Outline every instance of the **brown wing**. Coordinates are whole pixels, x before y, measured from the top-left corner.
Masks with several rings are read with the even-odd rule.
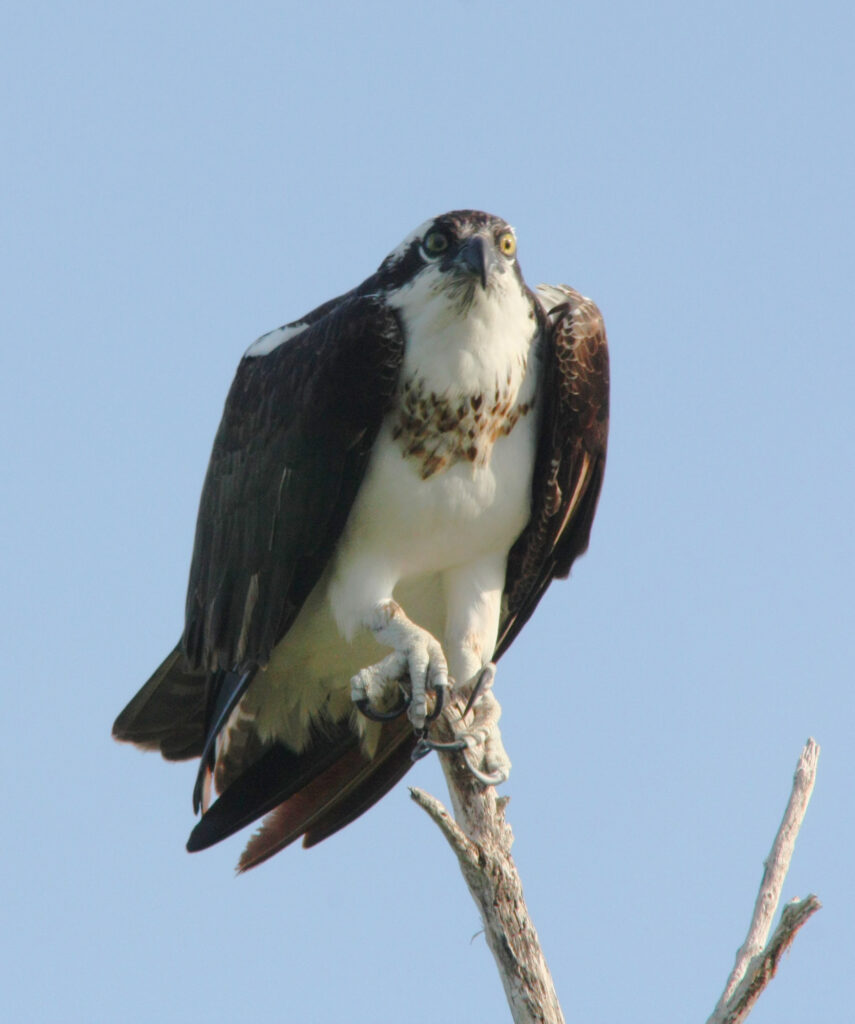
[[[374,440],[393,396],[403,353],[403,339],[396,316],[377,296],[354,293],[334,302],[324,315],[310,314],[307,329],[266,355],[243,358],[228,396],[201,497],[188,589],[183,647],[191,670],[239,672],[265,663],[294,620],[332,553],[363,477]]]
[[[308,314],[303,331],[267,353],[243,358],[224,409],[201,499],[189,586],[184,639],[117,719],[113,735],[176,758],[202,756],[193,802],[203,804],[222,731],[216,783],[223,795],[203,818],[192,842],[207,845],[260,816],[294,794],[348,753],[357,740],[350,730],[317,738],[304,756],[261,741],[252,722],[244,720],[239,704],[257,666],[265,664],[273,647],[285,635],[331,555],[359,487],[374,440],[395,389],[404,343],[395,313],[365,286]],[[386,791],[385,767],[379,766],[374,780],[370,767],[360,763],[360,800],[366,805]],[[345,803],[326,798],[327,819],[312,821],[312,828],[333,827],[333,817],[347,814]]]
[[[573,561],[586,550],[603,479],[607,444],[609,401],[609,359],[604,324],[596,304],[567,286],[542,286],[538,291],[545,318],[541,427],[533,481],[531,519],[509,553],[496,658],[508,649],[554,578],[568,576]]]
[[[395,315],[375,296],[354,292],[326,304],[304,318],[306,330],[264,355],[245,357],[239,365],[218,430],[201,499],[188,589],[182,660],[174,650],[115,721],[114,736],[177,758],[203,755],[206,764],[215,738],[259,666],[265,664],[273,647],[284,636],[324,568],[340,534],[361,481],[374,440],[392,396],[403,353],[403,339]]]
[[[183,760],[201,756],[205,734],[206,690],[204,675],[194,675],[187,672],[180,643],[170,653],[159,667],[118,716],[113,727],[113,734],[116,739],[132,742],[145,750],[159,750],[167,760]]]

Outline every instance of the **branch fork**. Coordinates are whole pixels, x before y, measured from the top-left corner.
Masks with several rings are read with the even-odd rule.
[[[449,788],[454,818],[437,798],[417,788],[410,788],[411,797],[437,825],[456,857],[465,881],[481,915],[486,939],[495,959],[515,1024],[565,1024],[546,960],[525,903],[521,881],[511,854],[514,835],[505,817],[507,797],[498,797],[494,786],[484,786],[473,776],[460,752],[440,752],[440,757]],[[786,905],[771,939],[767,939],[797,838],[815,782],[819,746],[810,738],[799,759],[787,808],[768,857],[746,940],[738,951],[735,965],[708,1024],[742,1024],[776,971],[782,955],[790,947],[800,927],[822,906],[814,894]],[[436,724],[440,733],[450,730],[445,713]]]

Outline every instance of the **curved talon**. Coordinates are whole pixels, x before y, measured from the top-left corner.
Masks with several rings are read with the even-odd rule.
[[[495,663],[489,662],[480,672],[461,717],[465,717],[472,709],[478,698],[487,687],[488,682],[491,684],[495,676]]]
[[[433,741],[425,734],[420,736],[411,754],[411,758],[414,762],[423,758],[433,751],[450,752],[458,752],[467,749],[467,744],[465,740],[458,740],[449,742]]]
[[[411,753],[411,761],[414,763],[431,753],[431,747],[424,737],[420,737]]]
[[[474,766],[464,752],[463,757],[467,768],[474,777],[485,786],[497,786],[507,781],[508,775],[500,769],[489,774],[483,772]]]
[[[435,688],[435,702],[434,709],[427,715],[425,719],[427,723],[433,723],[439,717],[443,710],[445,703],[447,691],[447,686],[438,684]]]
[[[430,750],[446,752],[456,752],[466,750],[468,745],[464,739],[447,742],[435,741],[425,738],[423,740]]]
[[[378,711],[371,706],[368,697],[355,700],[354,703],[360,713],[370,720],[380,722],[389,721],[398,717],[406,711],[410,703],[409,697],[402,693],[400,703],[388,711]]]

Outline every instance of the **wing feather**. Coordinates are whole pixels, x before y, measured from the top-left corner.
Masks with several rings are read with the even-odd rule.
[[[204,677],[187,674],[184,664],[181,649],[178,644],[118,716],[113,727],[113,735],[116,739],[134,743],[144,749],[157,750],[168,760],[182,760],[201,756],[204,736],[206,698]]]
[[[293,338],[263,356],[243,358],[226,402],[202,494],[188,590],[183,646],[189,669],[209,673],[209,689],[205,750],[212,753],[212,741],[249,685],[257,667],[265,665],[274,647],[285,635],[322,572],[342,530],[364,474],[371,448],[393,396],[403,352],[403,339],[395,314],[375,296],[351,293]]]
[[[360,483],[373,442],[392,397],[404,346],[395,314],[375,297],[353,294],[292,339],[262,357],[245,356],[238,368],[215,441],[201,500],[187,598],[184,650],[190,669],[239,671],[251,665],[263,665],[290,625],[319,576],[340,533]]]
[[[114,735],[173,757],[203,756],[194,801],[199,804],[204,775],[211,770],[216,737],[255,675],[288,630],[324,568],[341,533],[365,471],[371,447],[394,394],[403,354],[403,337],[394,311],[364,287],[320,306],[299,323],[305,326],[287,341],[258,355],[247,354],[239,364],[216,436],[200,502],[187,597],[184,635],[180,644],[116,719]]]
[[[607,448],[609,401],[609,366],[606,333],[597,305],[567,286],[539,288],[544,318],[544,379],[541,393],[544,401],[533,481],[531,519],[509,553],[496,658],[506,651],[534,610],[553,577],[567,577],[574,560],[586,550],[602,484]]]

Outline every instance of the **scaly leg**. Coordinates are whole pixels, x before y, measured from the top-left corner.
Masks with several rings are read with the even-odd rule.
[[[351,696],[358,708],[370,718],[395,717],[403,711],[402,706],[390,712],[378,712],[376,707],[409,676],[411,687],[411,695],[407,709],[408,716],[415,729],[421,730],[439,712],[435,709],[430,719],[427,712],[427,692],[432,689],[437,695],[437,704],[441,708],[449,683],[447,663],[440,644],[430,633],[413,623],[394,600],[388,599],[376,604],[365,624],[380,643],[393,648],[393,653],[374,665],[362,669],[351,680]]]
[[[492,692],[496,666],[489,660],[495,648],[499,623],[506,564],[505,557],[494,553],[446,571],[443,580],[447,603],[445,635],[445,646],[452,674],[462,685],[455,690],[456,703],[443,717],[455,736],[450,749],[459,749],[473,775],[485,785],[495,785],[507,779],[510,769],[510,761],[503,746],[498,724],[502,709]],[[430,749],[433,741],[425,738],[425,748]]]

